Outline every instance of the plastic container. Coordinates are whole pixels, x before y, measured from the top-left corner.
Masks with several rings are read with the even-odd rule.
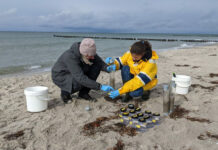
[[[137,114],[138,118],[143,118],[144,114],[143,113],[139,113]]]
[[[189,88],[191,84],[191,78],[190,76],[182,75],[176,75],[176,77],[172,77],[172,80],[175,81],[176,85],[176,92],[177,94],[181,94],[184,95],[188,93]]]
[[[151,117],[152,116],[152,112],[148,110],[145,110],[145,114],[149,115]]]
[[[145,119],[144,118],[140,118],[139,120],[138,118],[138,124],[136,126],[137,131],[141,132],[145,132],[147,128],[147,124]]]
[[[138,118],[137,114],[136,114],[132,116],[130,121],[129,124],[131,127],[136,128],[136,126],[138,123]]]
[[[129,111],[131,117],[132,116],[136,114],[136,113],[134,109],[133,109]]]
[[[134,104],[129,104],[128,107],[128,109],[134,109],[135,108]]]
[[[122,113],[126,112],[128,110],[125,108],[121,108],[120,110],[119,117],[122,118]]]
[[[158,113],[153,113],[152,121],[153,120],[154,120],[156,121],[152,123],[159,124],[160,124],[161,118],[160,119],[160,114]]]
[[[120,114],[121,119],[120,120],[123,124],[127,125],[129,122],[129,112],[123,112],[121,116]]]
[[[137,113],[141,112],[141,108],[137,107],[138,108],[135,108],[136,113]]]
[[[40,86],[37,86],[33,87],[29,87],[25,89],[24,88],[24,93],[26,97],[27,111],[32,112],[40,112],[46,110],[48,107],[48,100],[50,100],[48,96],[48,87]]]
[[[147,114],[144,116],[145,121],[146,119],[147,128],[152,128],[154,125],[152,121],[153,120],[151,116]]]

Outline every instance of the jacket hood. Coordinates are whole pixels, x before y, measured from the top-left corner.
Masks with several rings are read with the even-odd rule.
[[[152,55],[151,59],[155,59],[153,60],[159,59],[159,57],[155,51],[152,51]]]
[[[81,57],[80,50],[79,52],[79,47],[81,42],[75,42],[75,44],[74,42],[70,48],[70,51],[76,55],[77,57]]]

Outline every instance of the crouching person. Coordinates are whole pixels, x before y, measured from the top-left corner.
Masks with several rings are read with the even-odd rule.
[[[113,99],[122,94],[126,94],[124,98],[122,100],[123,102],[127,102],[133,98],[133,97],[137,97],[141,96],[145,100],[149,98],[150,93],[150,89],[152,89],[157,83],[158,82],[157,77],[157,66],[155,61],[159,58],[155,51],[152,51],[152,49],[151,44],[147,41],[139,41],[137,42],[136,42],[131,46],[130,51],[126,52],[122,57],[116,58],[113,65],[117,66],[113,68],[117,70],[121,68],[121,74],[123,82],[124,85],[121,88],[110,93],[110,97]],[[109,63],[111,58],[110,57],[105,60],[106,63]]]
[[[96,82],[96,80],[99,75],[101,70],[104,71],[108,72],[107,69],[107,65],[96,53],[96,46],[94,40],[89,38],[85,38],[81,42],[77,42],[72,45],[70,49],[66,51],[59,57],[57,61],[54,65],[52,69],[52,79],[55,84],[61,89],[61,97],[64,102],[67,103],[72,100],[72,99],[71,95],[74,93],[79,91],[79,92],[78,96],[83,99],[88,100],[93,100],[93,99],[89,94],[90,89],[96,90],[100,90],[108,92],[112,90],[113,90],[113,88],[107,85],[101,85],[100,83]]]

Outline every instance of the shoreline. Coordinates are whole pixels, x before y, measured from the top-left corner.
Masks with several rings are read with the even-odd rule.
[[[0,79],[3,78],[12,77],[16,77],[28,75],[41,74],[45,73],[49,73],[51,70],[51,68],[52,66],[48,67],[46,67],[39,69],[38,68],[30,70],[27,70],[19,72],[12,73],[0,75]],[[165,52],[168,51],[174,51],[186,49],[198,48],[210,46],[214,46],[218,45],[218,43],[214,43],[212,44],[206,44],[199,46],[200,45],[196,46],[180,47],[174,47],[166,49],[157,50],[160,54]],[[47,71],[44,71],[45,70]]]

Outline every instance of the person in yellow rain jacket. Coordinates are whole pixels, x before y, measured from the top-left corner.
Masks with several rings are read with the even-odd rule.
[[[123,82],[124,85],[119,89],[114,91],[110,92],[109,96],[113,99],[120,95],[125,94],[127,95],[122,99],[123,102],[127,102],[133,98],[133,97],[137,97],[141,96],[145,100],[149,98],[150,93],[150,89],[157,85],[158,80],[157,79],[157,66],[155,61],[159,58],[155,51],[152,51],[152,49],[151,44],[147,41],[139,41],[137,42],[136,42],[131,46],[130,51],[126,52],[123,56],[115,59],[114,64],[110,66],[111,69],[115,71],[121,69],[121,74]],[[105,61],[108,65],[111,60],[111,57],[107,57]]]

